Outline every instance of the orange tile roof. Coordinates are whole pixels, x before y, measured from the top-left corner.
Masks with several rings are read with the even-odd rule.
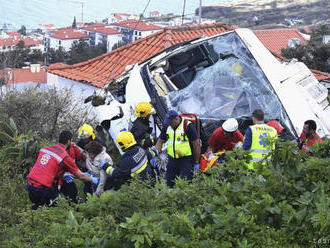
[[[20,37],[16,38],[10,37],[12,38],[0,39],[0,46],[10,46],[17,45],[21,40],[24,41],[25,46],[31,46],[36,45],[43,44],[43,40],[36,40],[36,39]]]
[[[215,23],[211,24],[207,24],[187,26],[171,27],[164,28],[163,30],[109,52],[93,59],[80,63],[72,65],[64,65],[59,63],[48,66],[48,72],[56,75],[80,82],[91,84],[96,87],[101,87],[120,76],[122,72],[124,72],[126,66],[144,61],[150,57],[175,44],[193,39],[202,35],[207,36],[211,36],[231,30],[233,29],[231,27],[223,23]]]
[[[30,68],[21,68],[17,69],[4,69],[4,70],[0,72],[3,73],[7,85],[8,84],[14,84],[18,83],[29,82],[46,83],[46,72],[42,69],[44,68],[40,68],[40,70],[41,71],[32,73],[30,70]],[[9,73],[8,72],[12,73],[11,79],[8,78]]]
[[[68,31],[58,32],[55,34],[50,36],[50,37],[59,39],[63,40],[68,39],[74,39],[87,38],[90,36],[82,32],[75,30],[66,30]]]
[[[299,29],[286,29],[282,28],[280,29],[276,29],[256,30],[252,30],[255,34],[267,49],[276,54],[281,54],[281,49],[283,48],[287,48],[288,46],[289,39],[293,38],[297,38],[301,40],[302,44],[307,44],[307,43],[306,39],[302,36],[298,30]]]
[[[330,73],[324,72],[323,72],[316,70],[311,69],[312,72],[318,81],[330,80]]]
[[[101,33],[110,35],[113,34],[121,34],[121,32],[109,26],[106,26],[106,24],[100,25],[101,24],[97,25],[93,24],[95,25],[90,25],[86,27],[81,28],[81,29],[89,31]]]
[[[143,31],[158,30],[162,29],[162,27],[155,25],[151,23],[147,23],[143,21],[133,20],[125,20],[127,21],[122,21],[117,23],[113,23],[110,25],[121,27],[123,28],[127,28],[135,30]]]

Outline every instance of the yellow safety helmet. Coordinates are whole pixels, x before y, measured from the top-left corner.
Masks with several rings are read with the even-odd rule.
[[[144,118],[151,114],[152,110],[153,109],[151,104],[147,102],[140,102],[136,107],[135,111],[135,115],[138,117],[142,117]]]
[[[95,136],[93,127],[87,124],[83,124],[78,130],[78,138],[81,139],[92,137],[93,141],[95,138]]]
[[[116,140],[116,142],[122,151],[124,151],[129,148],[136,144],[138,144],[137,143],[132,133],[127,131],[124,131],[120,132]]]

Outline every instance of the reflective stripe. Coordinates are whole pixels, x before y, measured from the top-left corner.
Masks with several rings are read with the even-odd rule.
[[[302,149],[304,149],[309,152],[313,151],[310,149],[311,148],[305,145],[304,146],[303,144]]]
[[[271,150],[256,149],[252,149],[254,150],[251,150],[251,152],[262,153],[262,154],[266,154],[271,152]]]
[[[250,161],[256,162],[263,161],[261,160],[266,161],[270,161],[270,158],[252,158],[252,160]]]
[[[48,154],[52,156],[56,159],[61,163],[63,159],[58,155],[53,152],[48,150],[44,148],[43,148],[39,150],[41,151],[39,152],[43,152]]]
[[[145,157],[137,166],[132,169],[131,170],[131,175],[132,177],[140,173],[147,167],[148,161],[146,155]]]

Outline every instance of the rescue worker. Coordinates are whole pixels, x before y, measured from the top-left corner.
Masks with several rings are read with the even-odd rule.
[[[58,195],[58,181],[63,175],[66,170],[77,178],[81,180],[95,184],[98,184],[98,178],[94,177],[90,177],[81,172],[73,160],[66,151],[66,148],[71,144],[72,134],[70,131],[62,131],[59,136],[59,144],[41,148],[36,162],[27,177],[28,178],[27,189],[31,202],[34,204],[31,209],[36,209],[42,205],[51,205]]]
[[[143,148],[148,148],[153,146],[153,142],[150,136],[152,132],[152,127],[150,127],[150,123],[149,119],[152,111],[153,109],[151,104],[147,102],[140,102],[136,107],[135,112],[135,116],[136,114],[137,118],[133,123],[133,125],[130,131],[133,134],[137,144]]]
[[[250,154],[252,157],[252,159],[248,165],[248,168],[253,170],[255,163],[264,160],[264,156],[268,154],[271,150],[275,148],[275,144],[272,144],[272,146],[267,145],[267,139],[277,139],[277,132],[274,128],[269,126],[264,123],[264,112],[260,109],[256,109],[252,115],[253,125],[249,127],[246,131],[244,138],[243,144],[242,146],[243,150],[250,150]]]
[[[77,198],[78,190],[72,176],[69,172],[66,172],[63,177],[64,178],[59,178],[60,192],[62,194],[66,197],[70,199],[71,199],[72,202],[77,203]],[[72,141],[71,144],[67,146],[66,150],[71,158],[73,158],[78,167],[79,168],[83,162],[83,158],[81,153],[78,147]]]
[[[78,129],[78,137],[79,141],[77,142],[77,146],[81,148],[83,152],[82,151],[83,156],[83,160],[86,161],[86,157],[87,157],[85,149],[85,147],[88,143],[92,141],[96,141],[99,143],[104,147],[106,147],[105,143],[97,137],[96,138],[94,130],[92,126],[85,123]],[[85,197],[88,193],[92,194],[93,193],[92,188],[92,184],[88,182],[84,182],[84,191]],[[85,161],[82,165],[81,169],[83,172],[87,172],[86,164]]]
[[[304,122],[303,130],[301,134],[299,139],[298,144],[299,149],[303,151],[303,152],[307,152],[312,153],[311,149],[309,148],[313,146],[313,144],[322,142],[322,140],[318,134],[317,135],[316,130],[317,126],[315,121],[313,120],[308,120]]]
[[[103,146],[106,147],[105,143],[97,137],[96,138],[95,133],[93,127],[85,123],[78,129],[78,137],[79,141],[77,142],[77,146],[84,150],[86,145],[90,142],[94,140],[98,142]]]
[[[208,142],[209,146],[208,151],[212,151],[213,153],[225,150],[229,151],[233,150],[238,142],[243,142],[243,136],[239,130],[238,129],[238,123],[236,119],[232,118],[230,118],[223,123],[222,126],[215,130],[212,134]]]
[[[193,176],[194,169],[199,171],[199,165],[201,149],[199,140],[197,132],[194,124],[189,121],[188,120],[186,132],[184,126],[184,117],[181,117],[175,110],[170,110],[167,114],[164,123],[164,127],[162,128],[160,136],[156,144],[155,148],[160,152],[163,144],[167,141],[167,147],[168,161],[166,175],[167,186],[173,187],[175,178],[178,176],[183,179],[191,180]]]
[[[149,163],[147,158],[146,151],[141,147],[137,143],[132,133],[127,131],[121,131],[117,138],[116,142],[120,149],[124,152],[118,165],[116,168],[112,167],[109,163],[102,160],[99,162],[100,168],[104,170],[111,177],[108,177],[105,188],[107,190],[112,188],[116,190],[124,183],[128,183],[131,178],[135,176],[139,175],[142,180],[145,180],[149,178],[154,178],[154,173]]]

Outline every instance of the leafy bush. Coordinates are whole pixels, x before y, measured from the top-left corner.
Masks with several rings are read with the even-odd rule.
[[[15,214],[20,218],[16,222],[5,226],[2,232],[2,246],[7,247],[154,247],[299,247],[328,247],[330,243],[330,181],[330,159],[324,152],[330,150],[330,140],[314,147],[315,157],[309,157],[299,151],[290,143],[281,143],[273,155],[273,160],[264,167],[260,167],[254,172],[248,171],[244,165],[244,159],[230,159],[224,167],[210,169],[207,173],[198,173],[191,183],[178,179],[174,188],[168,188],[163,181],[152,187],[148,186],[148,182],[141,182],[137,180],[115,192],[104,193],[101,197],[89,197],[88,201],[71,207],[63,198],[56,208],[42,208],[36,211],[25,210]],[[245,158],[245,153],[235,150],[235,158]]]
[[[16,124],[19,133],[28,133],[30,132],[38,134],[39,137],[55,141],[61,131],[65,129],[74,132],[85,122],[93,125],[94,123],[93,117],[91,114],[91,108],[87,107],[82,104],[83,100],[71,96],[74,96],[72,89],[61,89],[53,88],[46,90],[41,90],[37,87],[30,87],[21,92],[14,89],[7,89],[5,93],[0,94],[0,121],[8,122],[9,118],[12,118]]]

